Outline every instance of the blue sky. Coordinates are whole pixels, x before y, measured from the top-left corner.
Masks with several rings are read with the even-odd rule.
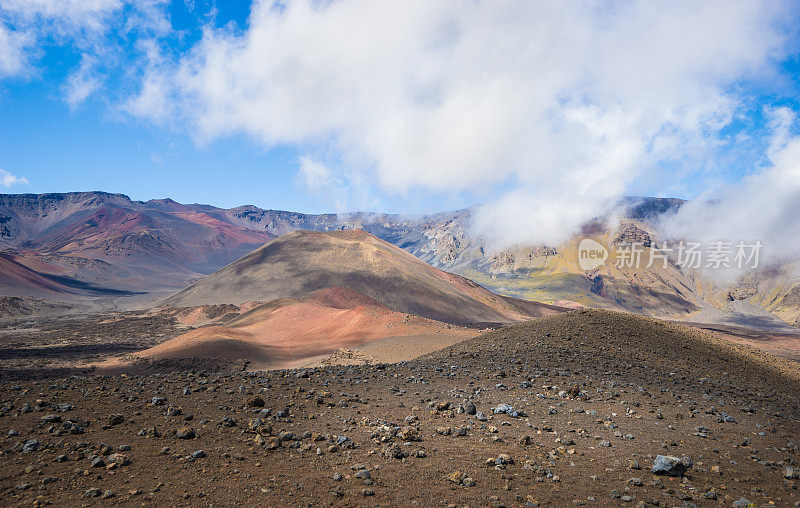
[[[161,128],[116,113],[107,96],[94,97],[77,107],[71,107],[63,100],[61,88],[67,75],[79,59],[77,50],[50,42],[45,48],[34,77],[7,80],[0,88],[0,167],[27,179],[29,184],[19,184],[3,192],[31,192],[35,193],[98,190],[122,193],[139,200],[167,197],[186,203],[206,203],[226,207],[248,204],[280,209],[323,211],[330,203],[323,203],[299,189],[295,180],[298,153],[290,147],[263,148],[243,135],[198,146],[185,131]],[[197,0],[194,14],[182,0],[170,4],[169,17],[175,29],[187,32],[186,44],[197,40],[203,17],[212,6]],[[217,8],[216,23],[244,26],[249,12],[249,2],[221,2]]]
[[[796,136],[800,78],[794,7],[788,2],[766,14],[756,2],[729,9],[723,3],[707,2],[694,16],[712,26],[682,27],[691,4],[650,6],[641,2],[619,2],[604,11],[578,4],[557,12],[542,5],[510,2],[507,14],[477,1],[474,15],[443,1],[441,7],[412,2],[377,7],[354,0],[326,2],[241,2],[101,0],[96,11],[40,0],[27,4],[12,0],[0,12],[4,31],[28,38],[16,46],[22,65],[0,61],[0,169],[28,181],[0,188],[0,192],[55,192],[95,190],[124,193],[141,200],[164,197],[227,207],[243,204],[311,212],[357,209],[420,213],[488,203],[511,218],[527,215],[546,222],[546,210],[568,205],[574,218],[596,212],[603,200],[630,193],[693,198],[771,166],[768,149],[774,139],[776,110],[787,111],[786,132]],[[656,22],[695,45],[682,50],[670,36],[659,42]],[[72,101],[67,90],[71,82],[87,85],[87,96]],[[544,25],[552,54],[536,49]],[[639,51],[621,40],[639,36],[647,38]],[[485,34],[503,43],[482,54]],[[580,55],[597,47],[606,51],[584,61]],[[152,95],[143,93],[148,80],[158,85]],[[587,46],[573,35],[584,31]]]
[[[199,144],[186,130],[162,127],[119,113],[116,101],[127,86],[118,75],[111,75],[107,90],[71,107],[63,98],[63,84],[80,60],[80,49],[45,37],[32,76],[12,77],[0,82],[0,168],[29,181],[5,188],[0,187],[0,192],[35,193],[99,190],[126,194],[137,200],[169,197],[179,202],[211,204],[224,207],[252,204],[266,208],[319,212],[335,211],[334,201],[309,191],[298,183],[297,172],[300,150],[289,144],[266,147],[246,135],[235,135]],[[178,53],[197,42],[205,25],[221,26],[241,31],[246,28],[251,5],[248,1],[218,2],[196,0],[190,4],[180,0],[170,2],[164,11],[174,31],[169,37],[169,49]],[[460,194],[418,192],[395,196],[373,188],[374,198],[366,202],[358,200],[357,205],[373,203],[376,210],[415,213],[461,208],[473,204],[477,198]],[[123,65],[137,57],[132,53],[122,60]]]

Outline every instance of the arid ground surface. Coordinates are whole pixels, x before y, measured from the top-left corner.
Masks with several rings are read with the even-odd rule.
[[[500,329],[405,363],[258,372],[216,373],[198,368],[155,374],[10,381],[0,384],[0,500],[7,506],[109,504],[252,506],[321,505],[621,506],[729,506],[743,498],[755,505],[793,506],[800,498],[797,488],[797,442],[800,437],[800,371],[798,364],[682,326],[607,311],[579,310]],[[655,475],[651,469],[658,454],[692,458],[692,467],[681,477]]]

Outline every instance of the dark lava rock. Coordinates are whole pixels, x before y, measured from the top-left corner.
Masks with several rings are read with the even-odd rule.
[[[693,464],[692,458],[686,457],[680,458],[671,456],[657,455],[657,456],[652,467],[652,472],[657,475],[664,475],[678,477],[683,476]]]

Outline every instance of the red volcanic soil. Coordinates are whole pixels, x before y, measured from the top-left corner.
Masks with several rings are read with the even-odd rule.
[[[374,299],[362,294],[343,287],[332,287],[319,290],[312,293],[302,300],[304,302],[337,309],[352,309],[359,306],[371,306],[380,307],[381,303]]]
[[[219,236],[219,240],[236,244],[258,244],[263,243],[273,238],[273,235],[265,232],[242,229],[214,218],[205,213],[199,212],[179,212],[174,215],[195,224],[213,229]]]
[[[8,256],[0,255],[0,273],[4,274],[0,280],[0,288],[3,292],[24,293],[50,295],[70,292],[69,288],[50,279],[36,271],[16,261]]]
[[[153,228],[153,220],[139,212],[115,207],[103,206],[86,219],[63,229],[58,229],[50,236],[43,239],[50,251],[69,251],[86,249],[115,237],[122,233],[127,233]]]
[[[23,251],[15,254],[1,254],[9,259],[18,263],[33,271],[38,272],[41,274],[58,275],[68,275],[69,271],[67,268],[50,262],[40,257],[34,252],[27,252]]]
[[[131,356],[128,360],[140,358],[147,359],[209,358],[232,361],[247,360],[260,367],[278,368],[286,363],[333,353],[338,349],[358,346],[371,341],[393,337],[426,336],[438,334],[447,335],[451,343],[474,336],[476,331],[389,310],[376,301],[357,292],[345,288],[337,287],[323,289],[299,299],[283,298],[259,305],[223,325],[211,325],[195,329],[166,342]]]
[[[29,257],[0,254],[0,293],[7,295],[40,297],[63,300],[69,300],[81,297],[116,296],[133,294],[128,291],[97,286],[62,274],[66,271],[63,267],[55,266],[33,256]]]

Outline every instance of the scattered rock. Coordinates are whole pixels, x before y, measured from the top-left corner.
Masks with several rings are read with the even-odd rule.
[[[181,439],[192,439],[196,437],[195,430],[190,427],[185,427],[177,430],[175,434],[176,438]]]
[[[503,403],[493,408],[493,414],[506,414],[513,417],[517,417],[524,416],[524,413],[517,411],[510,405],[506,403]]]
[[[678,458],[673,456],[657,455],[657,456],[652,467],[652,472],[657,475],[665,475],[678,477],[682,476],[692,467],[693,463],[691,458],[687,457]]]
[[[401,448],[397,443],[390,443],[383,451],[383,455],[387,458],[400,459],[404,458],[405,454]]]

